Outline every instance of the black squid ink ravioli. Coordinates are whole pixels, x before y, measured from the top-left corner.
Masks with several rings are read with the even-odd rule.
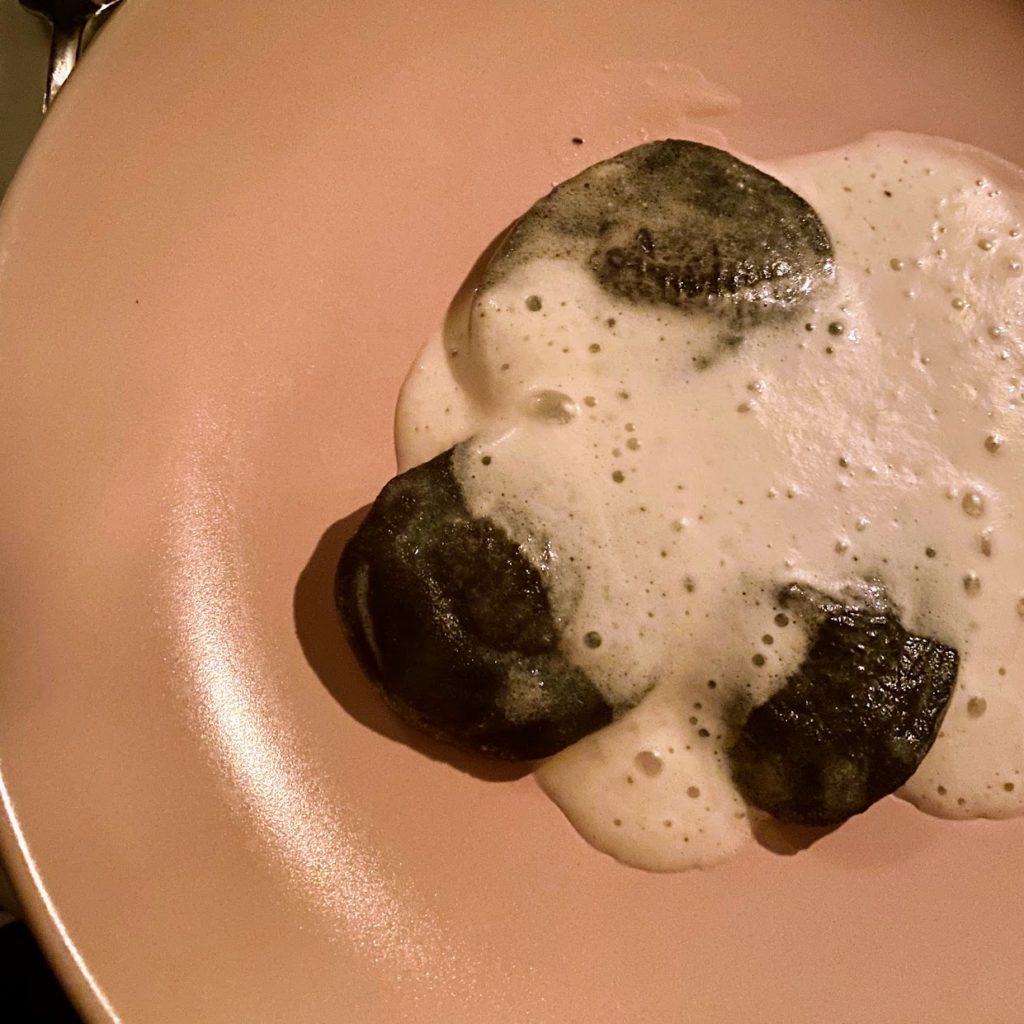
[[[659,446],[687,448],[686,407],[692,402],[707,415],[750,417],[765,382],[753,372],[764,353],[807,344],[804,337],[851,335],[836,288],[836,259],[829,233],[811,204],[777,179],[715,147],[673,140],[645,144],[585,170],[536,203],[507,233],[481,276],[466,352],[455,353],[474,363],[500,429],[469,437],[388,482],[340,559],[336,598],[356,654],[397,712],[434,736],[494,757],[545,759],[627,717],[630,710],[671,690],[680,711],[677,746],[693,754],[688,738],[713,744],[717,770],[737,794],[730,813],[749,805],[789,823],[837,824],[908,782],[933,744],[954,692],[960,657],[954,645],[911,629],[889,588],[890,574],[877,559],[810,582],[803,568],[777,559],[772,573],[758,577],[744,567],[744,544],[752,542],[742,522],[726,540],[717,570],[742,582],[717,589],[714,573],[693,578],[686,558],[672,562],[686,530],[721,515],[713,509],[673,519],[675,549],[653,527],[652,561],[673,565],[665,577],[640,573],[632,593],[593,580],[628,576],[630,558],[613,553],[617,533],[637,545],[638,531],[592,495],[602,486],[634,524],[648,514],[636,464],[648,443],[628,405],[640,398],[611,359],[657,378],[658,395],[676,403],[684,431]],[[513,484],[543,477],[537,453],[553,450],[542,432],[588,419],[618,443],[594,442],[593,466],[548,483],[531,502]],[[729,363],[753,358],[745,396],[711,413],[699,389],[728,390]],[[504,438],[520,429],[541,432],[539,446],[505,460]],[[658,489],[692,503],[702,475],[671,482],[662,466]],[[636,777],[659,774],[671,740],[638,754]],[[537,386],[535,368],[559,355],[585,371],[557,371],[549,386]],[[729,609],[729,596],[770,625],[754,637]],[[505,461],[519,466],[505,487],[478,484]],[[692,803],[708,788],[694,777],[677,783]],[[685,619],[705,624],[689,655],[696,664],[681,671],[693,633]],[[729,457],[704,447],[694,466]],[[745,653],[762,641],[779,660]],[[488,344],[494,322],[502,324],[501,344]],[[639,594],[661,589],[645,612]],[[580,465],[586,445],[564,456]],[[547,317],[545,331],[519,328]],[[773,637],[786,629],[789,647]]]

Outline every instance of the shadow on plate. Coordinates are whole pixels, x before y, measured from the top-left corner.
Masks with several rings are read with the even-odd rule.
[[[755,841],[763,848],[770,852],[784,856],[792,856],[809,849],[816,843],[834,832],[840,825],[824,826],[812,826],[784,823],[765,816],[757,816],[752,821],[752,829]]]
[[[334,597],[335,574],[342,551],[365,517],[368,505],[333,524],[324,534],[298,579],[294,593],[293,608],[296,634],[308,663],[329,693],[353,719],[382,736],[405,745],[432,759],[445,762],[463,772],[486,781],[511,781],[528,774],[533,764],[495,761],[445,744],[426,735],[403,720],[386,704],[378,689],[366,676],[355,657],[336,608]]]

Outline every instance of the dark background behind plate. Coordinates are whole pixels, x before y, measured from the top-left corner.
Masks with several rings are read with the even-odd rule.
[[[42,119],[41,99],[45,83],[49,37],[45,22],[31,15],[15,0],[0,0],[0,200],[5,192]],[[5,1019],[12,1022],[45,1022],[49,1024],[73,1024],[80,1020],[61,989],[27,926],[17,918],[20,914],[15,894],[0,864],[0,990]]]

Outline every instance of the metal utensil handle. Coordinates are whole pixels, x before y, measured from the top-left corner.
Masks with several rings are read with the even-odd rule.
[[[81,52],[83,34],[86,26],[85,20],[70,26],[62,25],[58,19],[53,24],[47,81],[43,105],[44,112],[48,109],[54,98],[69,76]]]

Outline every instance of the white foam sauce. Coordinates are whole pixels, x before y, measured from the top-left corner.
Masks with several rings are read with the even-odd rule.
[[[750,330],[740,348],[700,372],[691,365],[694,350],[713,344],[714,325],[671,309],[634,305],[605,293],[584,269],[565,262],[535,259],[452,312],[469,330],[447,332],[430,343],[405,385],[397,416],[398,448],[403,470],[472,435],[458,470],[472,512],[493,517],[533,556],[550,540],[548,577],[564,629],[564,650],[610,694],[648,694],[634,710],[540,766],[538,780],[589,842],[628,863],[662,871],[712,863],[738,849],[751,835],[751,815],[728,776],[723,710],[738,693],[765,700],[801,661],[809,641],[796,621],[784,625],[774,598],[780,584],[804,580],[834,594],[847,582],[878,576],[908,629],[955,646],[962,657],[958,684],[938,740],[902,794],[928,813],[949,817],[1008,816],[1024,812],[1024,285],[1024,174],[986,154],[942,140],[887,133],[846,148],[761,166],[811,202],[831,235],[836,259],[836,283],[804,317]]]

